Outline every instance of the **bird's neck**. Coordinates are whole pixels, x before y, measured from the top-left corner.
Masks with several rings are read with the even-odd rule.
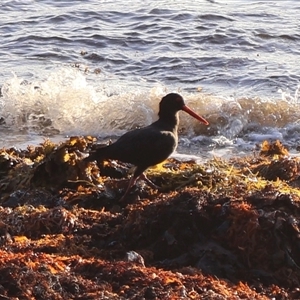
[[[175,113],[171,114],[166,113],[164,114],[160,114],[159,116],[159,120],[157,121],[164,129],[165,130],[172,131],[172,132],[176,133],[178,128],[179,122],[179,115],[178,113],[174,114]]]

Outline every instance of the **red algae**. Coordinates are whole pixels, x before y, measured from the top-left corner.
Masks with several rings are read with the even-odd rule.
[[[84,164],[82,160],[89,149],[96,147],[96,139],[89,137],[73,137],[60,145],[56,145],[47,140],[39,147],[29,147],[25,150],[0,149],[0,285],[0,296],[4,299],[262,299],[296,299],[300,297],[298,289],[300,281],[299,218],[298,159],[289,157],[288,151],[279,143],[263,143],[261,152],[250,157],[226,161],[215,159],[202,165],[193,162],[182,162],[171,159],[147,172],[147,176],[156,184],[162,186],[162,192],[139,184],[128,196],[125,202],[118,202],[128,183],[126,175],[131,166],[122,162],[106,161],[98,165],[94,163]]]

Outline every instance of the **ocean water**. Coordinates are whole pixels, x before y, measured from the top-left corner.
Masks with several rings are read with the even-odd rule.
[[[255,150],[261,141],[279,139],[295,153],[300,145],[300,23],[299,18],[300,4],[298,0],[284,1],[222,0],[178,1],[108,1],[2,0],[0,4],[0,88],[0,147],[25,147],[30,144],[36,145],[48,137],[56,141],[64,140],[71,135],[95,135],[102,139],[114,138],[131,129],[147,125],[156,120],[159,100],[168,92],[179,92],[185,99],[187,104],[211,123],[207,128],[181,111],[180,141],[178,152],[202,157],[243,155]]]

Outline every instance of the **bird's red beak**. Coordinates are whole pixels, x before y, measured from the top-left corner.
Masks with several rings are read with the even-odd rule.
[[[182,110],[189,114],[190,115],[206,125],[209,125],[209,122],[199,115],[189,108],[188,106],[184,105],[182,108]]]

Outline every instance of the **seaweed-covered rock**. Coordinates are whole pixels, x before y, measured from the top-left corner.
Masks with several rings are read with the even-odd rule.
[[[193,161],[183,162],[171,159],[148,170],[146,175],[161,188],[160,192],[140,183],[128,196],[125,202],[117,202],[126,188],[131,165],[111,160],[85,164],[81,162],[90,148],[99,147],[93,137],[73,137],[58,146],[47,140],[41,145],[23,150],[13,149],[0,149],[0,298],[7,299],[266,299],[298,299],[300,279],[300,204],[300,192],[298,187],[299,159],[289,156],[288,152],[279,142],[263,143],[261,153],[244,158],[237,158],[227,161],[216,158],[201,165]]]

